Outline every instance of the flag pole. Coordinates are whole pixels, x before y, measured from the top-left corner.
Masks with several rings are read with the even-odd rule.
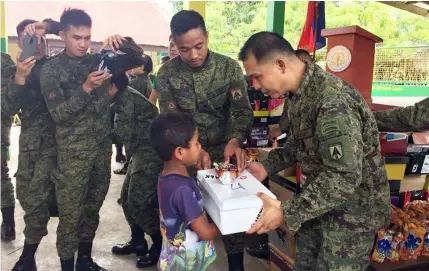
[[[315,19],[314,37],[313,52],[313,62],[315,62],[316,52],[317,48],[316,47],[316,43],[318,27],[318,18],[319,14],[318,13],[318,9],[319,1],[317,1],[314,6],[315,10],[314,9]]]

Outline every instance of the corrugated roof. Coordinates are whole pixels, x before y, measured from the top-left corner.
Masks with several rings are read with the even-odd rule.
[[[415,14],[428,18],[429,18],[429,2],[427,1],[378,1],[388,5],[393,6],[393,7],[408,11]]]
[[[109,36],[115,34],[119,34],[123,36],[130,36],[139,44],[144,44],[158,46],[168,46],[168,39],[170,34],[169,23],[159,8],[153,2],[107,1],[102,2],[60,1],[54,1],[50,2],[46,1],[27,2],[21,1],[6,1],[6,30],[8,36],[16,36],[16,26],[21,20],[28,19],[42,20],[47,18],[51,18],[58,21],[64,9],[71,7],[84,9],[91,16],[93,24],[92,31],[92,41],[103,41]]]

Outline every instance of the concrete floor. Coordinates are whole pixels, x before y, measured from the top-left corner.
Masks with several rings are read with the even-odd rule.
[[[100,214],[101,218],[99,227],[94,241],[93,254],[94,260],[99,264],[109,270],[140,270],[135,267],[135,256],[124,256],[120,257],[116,256],[111,253],[111,248],[114,244],[128,241],[130,237],[130,231],[125,219],[121,208],[117,203],[124,177],[123,175],[116,175],[112,173],[112,177],[109,191]],[[60,264],[55,245],[56,237],[56,228],[58,224],[58,218],[52,218],[48,225],[49,234],[42,240],[36,255],[38,270],[50,270],[48,271],[60,270]],[[17,235],[15,240],[9,243],[1,243],[1,270],[7,271],[11,270],[21,253],[24,240],[23,232],[24,226],[23,217],[24,213],[17,200],[15,212],[16,228]],[[18,152],[18,144],[20,127],[12,127],[9,168],[11,177],[16,172]],[[228,270],[226,255],[224,251],[222,240],[216,240],[217,260],[212,264],[208,270],[215,271],[224,270]],[[245,267],[247,271],[255,271],[268,270],[268,266],[267,262],[253,258],[245,254]],[[112,170],[119,168],[121,165],[112,160]],[[157,270],[156,267],[144,270]],[[13,182],[15,185],[15,178]]]

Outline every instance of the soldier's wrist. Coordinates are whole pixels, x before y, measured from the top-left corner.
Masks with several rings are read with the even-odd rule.
[[[14,76],[14,83],[18,85],[25,85],[26,81],[26,77],[21,75],[18,75],[18,74]]]
[[[94,89],[88,86],[84,83],[82,86],[83,90],[87,93],[90,94],[93,90]]]

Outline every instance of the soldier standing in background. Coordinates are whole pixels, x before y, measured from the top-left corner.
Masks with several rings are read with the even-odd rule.
[[[178,49],[180,56],[170,60],[161,67],[159,71],[156,85],[161,113],[168,112],[187,112],[192,113],[198,125],[199,139],[203,149],[201,158],[197,168],[204,169],[212,167],[212,161],[221,161],[230,162],[230,157],[235,156],[240,172],[246,165],[246,152],[241,148],[243,143],[250,133],[253,120],[253,112],[250,105],[243,73],[238,63],[230,58],[208,50],[208,36],[202,16],[196,12],[183,10],[173,16],[171,23],[171,30],[174,41]],[[229,270],[237,271],[244,270],[243,262],[244,234],[237,234],[222,236],[228,256]]]
[[[288,110],[291,134],[288,138],[282,153],[278,152],[269,154],[268,158],[261,163],[249,163],[248,168],[251,173],[260,180],[283,169],[299,163],[302,172],[306,177],[302,192],[291,200],[281,202],[264,195],[259,195],[264,202],[264,212],[248,233],[265,233],[278,227],[284,221],[289,231],[296,234],[296,248],[295,269],[300,270],[366,270],[369,264],[369,257],[377,230],[390,222],[390,192],[383,160],[379,150],[380,146],[375,118],[365,101],[358,91],[346,82],[323,70],[316,65],[300,61],[290,44],[278,34],[269,32],[261,32],[250,37],[241,50],[239,55],[249,76],[255,78],[255,87],[274,98],[278,98],[288,92],[293,93]]]
[[[112,249],[112,253],[120,255],[136,254],[138,257],[136,265],[139,268],[146,267],[157,263],[162,246],[162,238],[159,227],[159,218],[157,192],[157,181],[162,168],[163,163],[151,146],[149,140],[148,134],[150,125],[152,121],[158,114],[158,109],[149,100],[136,90],[128,86],[128,78],[124,73],[113,78],[109,93],[114,98],[115,122],[114,134],[120,141],[125,143],[128,155],[133,156],[121,191],[122,206],[124,213],[131,230],[131,240],[125,244],[121,244],[115,245]],[[151,236],[153,244],[148,251],[148,245],[145,239],[145,233]]]
[[[55,125],[49,113],[40,90],[40,72],[43,66],[48,60],[45,54],[46,48],[44,36],[38,36],[39,40],[34,57],[19,61],[20,53],[18,54],[16,66],[8,67],[2,74],[2,91],[1,100],[2,108],[9,116],[13,116],[21,109],[21,131],[19,145],[18,170],[16,174],[17,197],[25,213],[24,217],[25,227],[24,233],[25,237],[24,246],[21,257],[15,265],[12,271],[36,269],[35,253],[43,237],[47,235],[47,225],[51,215],[57,216],[54,185],[51,181],[50,174],[56,163],[56,155],[54,129]],[[25,28],[37,21],[31,20],[24,20],[17,26],[18,46],[22,50],[22,43],[25,36]],[[55,33],[59,29],[50,29]]]
[[[413,106],[409,106],[404,108],[397,108],[393,109],[374,112],[378,127],[379,131],[405,132],[414,131],[429,130],[429,97],[417,103]]]
[[[142,94],[148,99],[152,91],[152,83],[149,77],[149,75],[153,70],[153,63],[151,57],[145,54],[143,56],[144,62],[144,66],[139,67],[132,70],[130,74],[132,76],[130,82],[130,87],[138,91]]]
[[[111,131],[108,111],[110,103],[110,98],[108,92],[108,81],[111,75],[103,71],[97,71],[102,56],[98,54],[91,55],[86,53],[91,45],[91,32],[92,22],[90,16],[81,9],[67,9],[61,16],[60,22],[63,28],[59,33],[61,37],[65,42],[65,50],[54,59],[47,62],[43,67],[41,73],[41,90],[50,113],[56,125],[56,138],[58,157],[58,166],[53,170],[52,179],[55,184],[59,213],[59,223],[57,231],[57,248],[63,271],[74,271],[74,254],[78,247],[78,253],[76,267],[77,271],[96,270],[106,270],[94,263],[91,256],[94,237],[99,223],[99,212],[109,188],[111,159]],[[106,40],[112,50],[121,46],[123,37],[113,36]]]
[[[168,56],[169,57],[168,60],[169,60],[173,59],[179,55],[179,54],[172,35],[169,36]],[[157,104],[157,99],[158,101],[156,90],[156,84],[159,67],[158,67],[157,71],[156,69],[152,77],[152,83],[153,89],[151,94],[150,95],[149,99],[153,104]],[[161,64],[163,64],[168,61],[164,61],[166,62],[161,62]]]
[[[7,242],[14,240],[16,239],[15,228],[14,213],[15,203],[14,188],[9,175],[9,169],[7,164],[8,158],[8,151],[10,144],[10,134],[12,122],[12,117],[4,112],[4,109],[2,105],[1,112],[1,210],[2,214],[1,235],[1,240]],[[6,67],[12,66],[15,64],[8,54],[1,52],[1,71],[3,76]]]

